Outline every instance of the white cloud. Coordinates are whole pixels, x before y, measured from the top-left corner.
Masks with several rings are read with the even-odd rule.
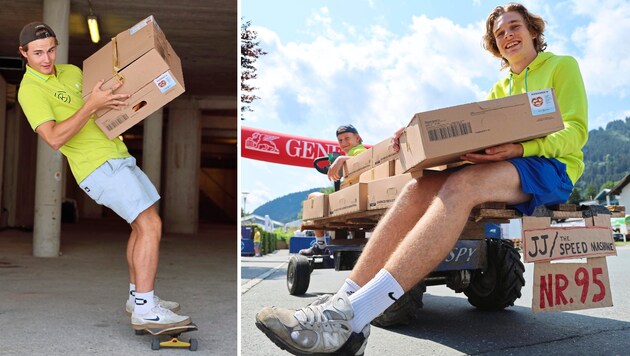
[[[431,19],[424,16],[415,17],[407,32],[399,36],[378,25],[349,32],[341,26],[344,33],[334,32],[327,10],[321,9],[314,16],[309,26],[320,26],[319,34],[309,42],[282,44],[273,32],[257,28],[262,47],[270,54],[260,59],[258,67],[259,78],[253,85],[260,88],[258,94],[263,99],[254,102],[251,122],[260,122],[264,117],[264,125],[267,129],[329,139],[335,127],[342,123],[354,123],[366,141],[372,143],[385,139],[397,128],[407,123],[413,113],[482,99],[495,81],[505,74],[499,71],[499,62],[481,47],[481,36],[483,32],[483,21],[464,27],[444,18]],[[484,87],[477,86],[480,81]]]
[[[621,98],[627,97],[630,93],[630,48],[627,44],[627,35],[630,31],[630,2],[611,0],[607,1],[582,0],[573,2],[575,15],[590,17],[590,21],[587,25],[577,28],[570,37],[582,51],[583,55],[579,61],[587,90],[592,93],[607,95],[615,95]]]
[[[607,124],[613,121],[618,120],[625,120],[625,118],[630,117],[630,110],[624,110],[626,111],[606,112],[599,115],[595,118],[589,119],[589,130],[600,128],[605,128]]]

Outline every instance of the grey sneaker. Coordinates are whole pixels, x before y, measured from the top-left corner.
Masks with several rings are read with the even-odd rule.
[[[309,306],[318,306],[316,305],[324,304],[330,300],[333,296],[333,294],[324,294],[320,296],[315,300],[308,305]]]
[[[295,355],[311,354],[362,355],[369,335],[369,324],[365,327],[361,333],[353,333],[348,322],[355,315],[345,293],[340,293],[333,296],[325,303],[308,306],[299,310],[292,310],[273,307],[264,308],[256,316],[256,325],[271,340],[279,347]]]
[[[141,315],[132,312],[131,321],[133,329],[138,330],[142,330],[150,328],[158,328],[162,329],[172,327],[187,325],[191,323],[191,318],[187,316],[183,316],[176,314],[169,310],[157,305],[148,313]]]
[[[159,305],[163,308],[167,309],[173,312],[176,312],[180,310],[180,306],[177,302],[167,301],[160,299],[158,296],[154,295],[154,301],[156,305]],[[128,300],[127,301],[125,311],[128,316],[131,316],[134,310],[135,305],[134,301]]]

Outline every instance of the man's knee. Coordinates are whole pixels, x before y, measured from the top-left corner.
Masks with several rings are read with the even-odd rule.
[[[159,239],[161,236],[162,228],[162,224],[161,219],[153,207],[150,207],[138,215],[138,217],[132,222],[131,226],[134,230],[140,234],[144,235],[157,236]]]

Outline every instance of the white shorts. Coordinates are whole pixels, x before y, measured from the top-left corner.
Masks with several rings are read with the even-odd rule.
[[[140,213],[147,209],[160,199],[160,197],[155,187],[143,171],[136,165],[136,161],[134,157],[128,157],[128,158],[108,160],[89,175],[79,185],[91,198],[99,204],[108,207],[129,223],[132,223]]]

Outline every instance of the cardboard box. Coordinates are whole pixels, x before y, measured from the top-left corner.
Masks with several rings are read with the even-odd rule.
[[[365,211],[367,208],[367,183],[358,183],[333,193],[328,196],[329,200],[329,216],[336,216],[348,214],[356,212]]]
[[[354,184],[359,183],[366,183],[378,179],[386,178],[393,175],[394,167],[394,161],[390,161],[382,164],[378,166],[372,168],[364,172],[359,175],[354,175],[347,178],[344,178],[340,185],[340,189],[343,189]]]
[[[374,167],[386,162],[394,160],[398,158],[398,152],[395,152],[393,146],[391,137],[386,139],[382,141],[371,147],[373,154],[372,153],[373,159],[372,159]]]
[[[344,174],[344,178],[349,178],[358,177],[362,173],[372,168],[373,167],[372,158],[372,148],[368,148],[356,156],[352,157],[344,162],[343,169]]]
[[[111,139],[119,135],[174,99],[185,91],[181,62],[152,16],[150,16],[130,29],[120,33],[108,43],[83,62],[83,98],[87,100],[95,84],[102,79],[106,80],[101,89],[108,89],[121,80],[124,84],[115,92],[131,94],[128,107],[122,110],[101,109],[95,113],[95,124]]]
[[[562,130],[564,126],[553,89],[546,89],[498,99],[467,104],[416,114],[403,132],[400,138],[401,149],[399,155],[404,171],[408,172],[455,162],[459,161],[460,155],[505,143],[519,142],[545,136],[550,133]]]
[[[410,173],[400,175],[372,181],[367,184],[368,208],[366,209],[371,210],[389,208],[405,186],[412,178]]]
[[[326,217],[328,214],[328,195],[322,194],[323,195],[313,197],[303,201],[302,206],[303,206],[302,217],[303,220],[313,219]]]
[[[359,177],[359,182],[364,183],[389,177],[393,174],[393,161],[388,161],[374,167],[363,173]]]

